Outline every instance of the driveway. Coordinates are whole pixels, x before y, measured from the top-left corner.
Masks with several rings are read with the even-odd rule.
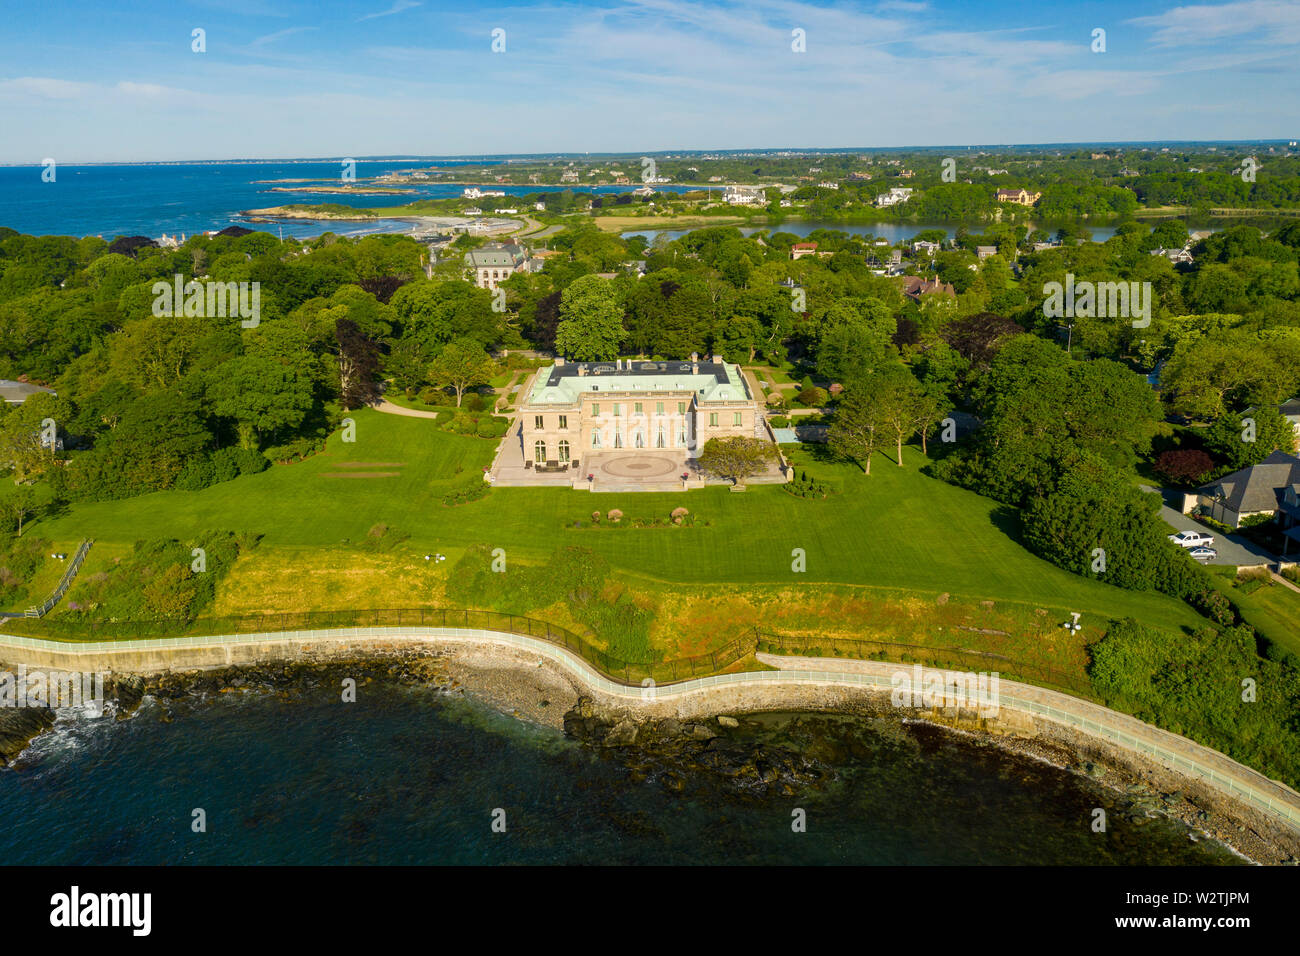
[[[1160,511],[1162,519],[1175,531],[1193,530],[1211,534],[1215,539],[1213,547],[1218,551],[1217,557],[1206,563],[1217,565],[1243,566],[1275,563],[1278,559],[1260,546],[1238,535],[1224,535],[1203,525],[1174,508],[1169,507],[1168,502],[1172,497],[1178,497],[1176,493],[1142,484],[1142,490],[1161,494],[1163,504]]]

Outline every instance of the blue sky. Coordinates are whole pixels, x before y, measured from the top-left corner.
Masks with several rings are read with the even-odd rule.
[[[1300,138],[1300,0],[1029,2],[954,0],[806,3],[777,0],[609,0],[506,5],[404,0],[130,0],[42,0],[5,4],[0,46],[0,163],[58,162],[652,150],[700,148],[883,146],[1144,140]],[[206,53],[191,51],[194,28],[206,30]],[[505,30],[505,52],[491,52],[493,29]],[[1093,30],[1105,29],[1106,52],[1092,52]],[[794,29],[805,31],[806,53],[791,51]]]

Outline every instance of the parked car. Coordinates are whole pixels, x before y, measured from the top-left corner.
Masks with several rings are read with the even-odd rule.
[[[1189,552],[1190,557],[1200,562],[1207,562],[1218,556],[1216,549],[1209,547],[1199,546],[1191,549]]]
[[[1214,542],[1213,536],[1198,531],[1190,530],[1175,533],[1168,536],[1169,540],[1178,545],[1185,548],[1190,548],[1202,546],[1211,546]]]

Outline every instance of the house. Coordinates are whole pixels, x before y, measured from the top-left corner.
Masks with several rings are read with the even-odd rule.
[[[981,245],[976,247],[977,257],[981,261],[997,254],[998,250],[996,246]]]
[[[655,191],[652,187],[645,185],[631,191],[631,195],[638,197],[649,197],[655,195]]]
[[[643,459],[648,450],[664,451],[681,464],[696,457],[710,438],[763,435],[759,407],[739,366],[725,363],[717,355],[702,361],[694,353],[689,361],[653,361],[567,362],[563,357],[537,371],[526,391],[518,413],[520,428],[507,435],[506,442],[521,440],[525,463],[563,471],[597,455]]]
[[[1300,458],[1277,449],[1259,464],[1239,470],[1196,489],[1196,504],[1205,514],[1233,528],[1239,527],[1243,518],[1254,515],[1282,513],[1289,526],[1300,520],[1300,500],[1291,512],[1284,507],[1289,492],[1291,500],[1296,500],[1297,489],[1300,485]]]
[[[793,244],[791,248],[791,259],[797,260],[806,256],[817,254],[818,242],[802,242]]]
[[[49,388],[24,382],[9,380],[0,380],[0,399],[9,404],[18,405],[23,403],[34,394],[45,393],[56,396],[55,390]]]
[[[932,256],[941,250],[941,243],[922,240],[914,240],[911,245],[913,254],[924,254]]]
[[[998,189],[996,198],[999,203],[1008,202],[1026,206],[1033,206],[1041,197],[1041,192],[1031,193],[1021,187],[1020,189]]]
[[[495,291],[499,283],[519,271],[534,271],[527,265],[528,259],[527,251],[516,244],[492,244],[466,253],[464,259],[466,269],[473,273],[473,280],[478,287]]]
[[[1300,398],[1294,398],[1285,402],[1278,406],[1278,410],[1280,414],[1291,422],[1296,432],[1298,438],[1300,438]]]
[[[724,191],[724,202],[733,205],[760,205],[765,203],[766,199],[763,189],[759,187],[728,185]]]
[[[936,276],[929,280],[918,276],[908,276],[903,278],[902,291],[904,295],[913,301],[919,303],[925,295],[939,294],[952,298],[956,297],[955,287],[950,283],[940,282]]]
[[[1174,249],[1158,248],[1151,251],[1150,255],[1160,255],[1164,256],[1174,263],[1192,263],[1194,258],[1190,250],[1190,244],[1180,249]]]
[[[1141,174],[1136,170],[1126,167],[1119,170],[1119,175],[1128,178],[1137,177]]]
[[[892,187],[887,192],[877,195],[874,201],[874,205],[878,207],[887,207],[899,204],[908,201],[914,190],[908,187]]]

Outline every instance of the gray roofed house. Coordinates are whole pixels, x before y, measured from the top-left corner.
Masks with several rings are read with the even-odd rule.
[[[32,395],[40,393],[56,394],[53,389],[28,383],[9,380],[0,380],[0,398],[10,404],[21,404]]]
[[[1282,509],[1289,490],[1300,485],[1300,458],[1280,450],[1272,452],[1262,463],[1229,474],[1198,489],[1198,503],[1207,510],[1210,516],[1236,529],[1245,516],[1260,514],[1275,514]]]
[[[528,266],[528,252],[522,247],[514,243],[489,245],[466,253],[464,259],[466,268],[474,274],[475,284],[482,288],[495,290],[497,285],[518,271],[538,271]]]
[[[1279,413],[1290,421],[1294,427],[1299,437],[1300,435],[1300,398],[1294,398],[1285,402],[1278,406]]]

